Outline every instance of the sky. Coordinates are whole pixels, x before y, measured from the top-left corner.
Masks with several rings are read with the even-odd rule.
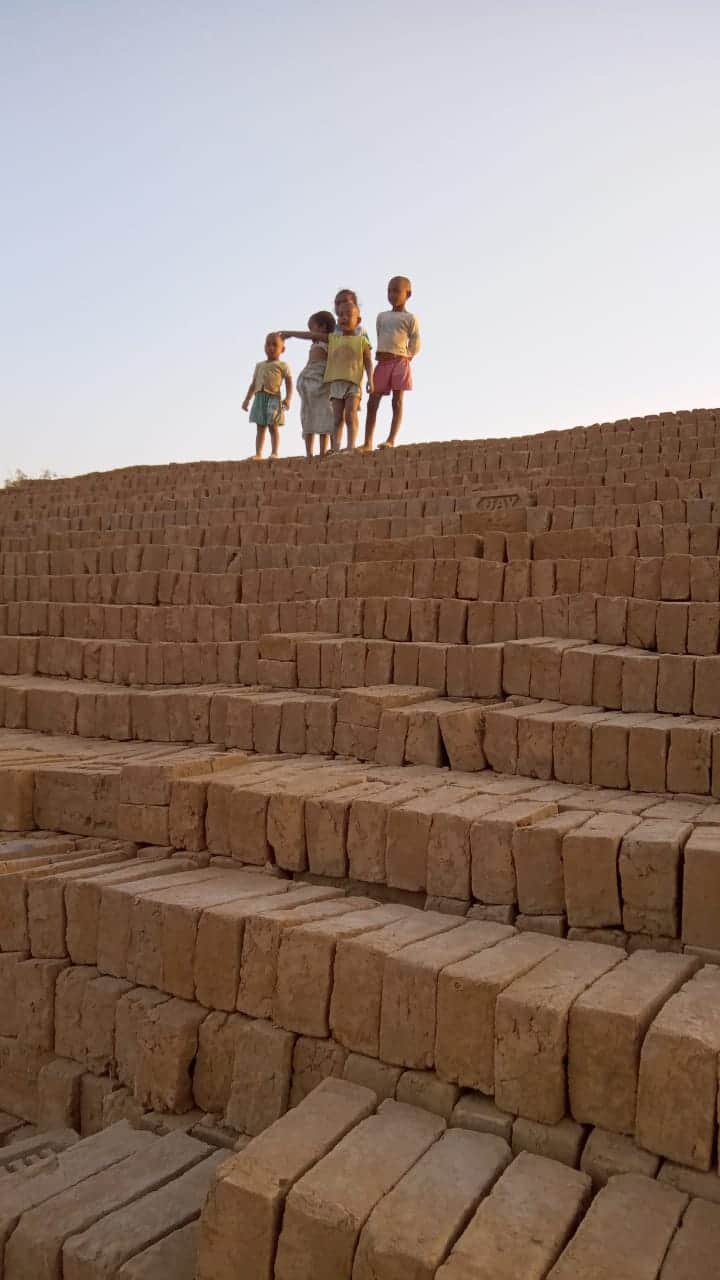
[[[720,7],[712,0],[423,0],[325,4],[301,0],[142,0],[0,0],[0,482],[16,469],[65,475],[129,465],[247,456],[255,442],[241,404],[268,329],[304,326],[311,311],[329,307],[339,286],[355,288],[371,333],[392,274],[410,275],[423,338],[401,441],[506,436],[720,402],[720,96],[717,77]],[[302,451],[297,397],[282,433],[283,454]],[[307,344],[291,341],[285,355],[296,376],[306,360]],[[384,400],[378,434],[389,422]]]

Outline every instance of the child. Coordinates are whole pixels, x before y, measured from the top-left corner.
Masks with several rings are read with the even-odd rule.
[[[357,440],[359,406],[362,393],[363,369],[367,375],[368,391],[373,392],[373,373],[370,342],[362,327],[356,296],[351,290],[341,290],[336,297],[335,303],[338,325],[335,332],[328,336],[328,357],[325,374],[325,381],[329,387],[334,416],[334,430],[332,440],[332,451],[339,451],[343,422],[347,427],[347,451],[353,451]]]
[[[281,334],[274,332],[267,334],[264,346],[267,359],[257,364],[242,407],[247,412],[250,399],[254,396],[249,420],[257,425],[254,460],[261,460],[267,431],[269,428],[271,444],[271,458],[278,458],[279,428],[284,422],[284,412],[290,408],[293,387],[291,372],[288,365],[278,358],[286,348]],[[280,391],[283,380],[285,385],[285,398],[280,401]]]
[[[417,318],[406,310],[406,302],[412,295],[411,281],[406,277],[397,275],[389,281],[387,294],[392,310],[380,313],[377,318],[377,348],[373,390],[368,401],[364,442],[361,451],[368,452],[372,449],[377,413],[382,396],[392,393],[392,416],[390,432],[387,441],[380,445],[381,448],[394,447],[402,420],[404,392],[412,389],[411,361],[420,349],[420,334]]]
[[[306,457],[314,457],[315,434],[319,437],[319,453],[322,458],[329,448],[334,426],[334,417],[329,396],[329,387],[324,381],[327,358],[329,336],[335,330],[335,318],[329,311],[319,311],[310,316],[307,331],[279,331],[282,338],[310,339],[311,343],[307,364],[298,377],[297,386],[301,399],[301,416],[302,432],[305,443]]]

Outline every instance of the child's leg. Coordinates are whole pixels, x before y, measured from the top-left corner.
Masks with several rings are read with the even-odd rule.
[[[322,433],[319,438],[319,451],[320,457],[325,457],[330,447],[331,442],[330,435],[326,433]]]
[[[257,460],[261,459],[266,438],[267,428],[262,425],[258,425],[256,431],[255,459]]]
[[[305,437],[305,450],[307,458],[312,458],[314,455],[314,435],[309,435]]]
[[[271,424],[269,428],[271,445],[271,458],[276,459],[278,456],[279,442],[280,436],[278,424]]]
[[[345,403],[345,418],[347,426],[347,441],[346,448],[348,452],[354,450],[356,444],[359,424],[359,417],[360,397],[347,397]]]
[[[401,390],[392,392],[392,414],[391,427],[387,442],[390,447],[394,445],[401,426],[403,414],[403,404],[404,392]]]
[[[345,404],[344,400],[337,398],[331,398],[331,404],[333,409],[334,421],[334,426],[331,443],[331,448],[333,452],[338,451],[340,447],[341,436],[344,417]]]
[[[369,450],[373,449],[374,433],[379,405],[382,397],[379,393],[372,392],[369,396],[367,405],[365,429],[364,448]]]

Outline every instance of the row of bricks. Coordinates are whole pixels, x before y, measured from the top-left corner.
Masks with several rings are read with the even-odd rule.
[[[140,605],[230,605],[238,603],[268,603],[336,597],[390,596],[511,602],[580,592],[664,602],[717,603],[720,592],[720,561],[717,557],[676,555],[646,558],[627,555],[608,558],[517,560],[504,564],[474,557],[362,562],[348,565],[336,562],[328,566],[205,574],[174,571],[15,577],[0,576],[0,604],[57,603]]]
[[[511,602],[495,602],[403,597],[356,597],[227,606],[142,606],[86,605],[34,602],[0,606],[0,637],[6,638],[2,661],[4,674],[49,674],[108,679],[116,661],[96,646],[80,657],[71,644],[64,652],[44,645],[42,658],[37,647],[45,641],[111,641],[151,645],[256,641],[268,633],[319,633],[373,641],[388,640],[399,643],[485,644],[544,637],[630,647],[663,654],[715,655],[719,650],[719,604],[671,602],[577,593]],[[139,680],[145,659],[136,661]]]
[[[318,1280],[383,1280],[409,1275],[438,1280],[512,1280],[524,1274],[556,1280],[637,1276],[639,1280],[699,1280],[712,1275],[720,1234],[720,1210],[642,1173],[619,1173],[589,1202],[590,1186],[581,1174],[527,1151],[518,1154],[513,1133],[513,1153],[499,1137],[453,1129],[431,1131],[428,1120],[386,1101],[370,1116],[377,1098],[328,1080],[299,1106],[222,1167],[201,1216],[197,1274],[200,1280],[233,1280],[238,1264],[244,1274],[295,1280],[299,1257]],[[420,1223],[432,1223],[432,1230],[417,1230]],[[593,1169],[593,1151],[583,1168]]]
[[[283,495],[273,486],[270,490],[275,506],[262,501],[262,494],[255,502],[245,486],[234,494],[223,488],[214,499],[181,499],[169,494],[163,500],[147,499],[133,502],[57,503],[50,509],[38,510],[36,523],[53,523],[57,532],[69,528],[103,529],[209,523],[201,514],[210,510],[217,516],[213,523],[235,523],[240,512],[256,513],[255,519],[262,523],[302,523],[325,524],[340,508],[346,519],[412,515],[438,515],[477,509],[477,483],[464,478],[457,493],[413,494],[404,489],[394,496],[334,492],[332,502],[297,503],[297,493],[287,495],[287,505],[281,505]],[[678,499],[717,498],[717,481],[711,477],[695,478],[662,474],[653,476],[643,467],[631,481],[610,475],[605,467],[598,473],[597,482],[571,487],[546,479],[539,482],[508,474],[485,479],[486,488],[529,486],[544,507],[563,507],[637,504]],[[31,510],[26,498],[18,506],[15,519],[0,525],[1,532],[13,535],[15,525],[24,525]],[[308,493],[305,477],[298,480],[298,494]]]
[[[412,903],[442,902],[457,915],[470,907],[473,893],[485,901],[490,918],[512,922],[519,907],[521,926],[563,933],[565,929],[604,930],[609,941],[632,948],[682,936],[684,946],[702,949],[710,959],[720,947],[714,903],[717,895],[717,819],[715,806],[662,802],[661,796],[645,795],[628,807],[622,798],[600,792],[483,775],[443,775],[432,769],[392,770],[337,763],[320,768],[312,757],[285,763],[269,761],[237,768],[237,757],[219,757],[229,772],[214,777],[195,759],[183,767],[190,777],[148,787],[148,766],[65,769],[39,765],[30,771],[11,769],[5,803],[17,792],[19,827],[73,826],[73,815],[82,814],[83,829],[104,829],[107,835],[151,845],[212,852],[259,865],[272,858],[285,871],[387,886]],[[20,951],[28,946],[27,896],[7,879],[0,948]]]
[[[322,896],[318,890],[289,888],[280,904],[276,895],[263,896],[266,876],[243,888],[242,873],[209,870],[128,882],[128,867],[87,878],[95,893],[97,966],[102,974],[151,987],[182,1000],[198,1000],[198,1023],[210,1007],[270,1020],[283,1031],[323,1038],[330,1034],[346,1049],[414,1070],[436,1070],[443,1079],[494,1096],[501,1109],[552,1125],[566,1115],[622,1133],[635,1132],[642,1147],[697,1168],[707,1169],[716,1161],[714,1111],[717,1104],[717,1061],[720,1044],[717,971],[710,966],[693,978],[698,959],[643,951],[626,959],[614,948],[513,932],[512,928],[358,899]],[[78,1033],[77,992],[87,972],[62,960],[28,962],[15,955],[2,966],[19,995],[35,1013],[17,1029],[32,1048],[48,1047],[74,1058],[57,1034],[64,1004],[53,989],[58,975],[66,987],[68,1034]],[[147,1099],[157,1109],[182,1109],[182,1103],[159,1093]],[[101,1020],[93,1010],[87,1020],[90,1036]],[[223,953],[229,960],[219,973],[215,956]],[[92,950],[92,937],[83,933],[83,951]],[[167,1029],[156,1041],[172,1042]],[[142,1036],[124,1036],[130,1046]]]
[[[298,546],[284,545],[280,542],[252,543],[238,548],[230,545],[184,546],[171,547],[156,542],[134,546],[97,548],[80,551],[32,552],[26,554],[0,553],[0,576],[72,576],[81,574],[118,573],[145,571],[218,573],[304,566],[325,566],[335,562],[348,563],[376,560],[431,558],[462,558],[482,555],[482,540],[473,534],[433,536],[426,531],[410,537],[386,538],[363,541],[355,528],[352,538],[345,541],[330,539]]]
[[[32,541],[42,548],[28,550],[29,539],[7,538],[0,562],[4,574],[73,574],[167,568],[224,572],[236,554],[244,568],[282,567],[271,562],[277,556],[318,555],[318,563],[334,549],[338,559],[392,558],[409,549],[406,539],[415,539],[422,556],[483,554],[490,560],[526,559],[533,545],[527,534],[485,530],[485,548],[477,533],[462,532],[461,527],[475,518],[455,515],[431,518],[411,517],[376,519],[354,522],[336,522],[322,526],[300,525],[251,525],[176,526],[171,530],[119,530],[114,533],[83,533],[44,535]],[[630,520],[617,520],[622,537],[632,553],[650,556],[672,554],[717,555],[719,524],[702,521],[695,523],[652,520],[636,529],[637,537],[633,543]],[[524,512],[531,533],[543,533],[550,520],[546,509],[529,507]],[[598,507],[596,522],[599,528],[613,530],[615,523]],[[561,509],[567,520],[559,523],[560,532],[571,528],[572,510]],[[621,510],[621,515],[633,510],[610,508],[608,515]],[[579,558],[575,543],[572,558]]]
[[[363,539],[358,529],[342,531],[347,539],[284,545],[280,540],[243,545],[167,546],[158,542],[70,551],[6,552],[0,556],[1,577],[64,577],[135,572],[223,573],[255,570],[409,559],[459,559],[482,556],[490,561],[573,560],[621,558],[717,557],[719,525],[707,523],[691,526],[680,523],[663,527],[660,523],[637,528],[627,525],[612,529],[577,529],[570,532],[539,533],[487,531],[484,540],[474,533],[433,535],[426,530],[404,537]],[[291,526],[293,532],[303,526]]]

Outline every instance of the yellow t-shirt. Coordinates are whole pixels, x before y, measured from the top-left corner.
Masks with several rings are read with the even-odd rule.
[[[284,378],[290,374],[289,366],[283,361],[264,361],[256,364],[254,376],[254,393],[264,392],[273,396],[279,395]]]
[[[328,356],[324,381],[345,381],[362,386],[364,368],[363,359],[364,352],[371,349],[370,342],[365,334],[354,334],[332,333],[328,339]]]

